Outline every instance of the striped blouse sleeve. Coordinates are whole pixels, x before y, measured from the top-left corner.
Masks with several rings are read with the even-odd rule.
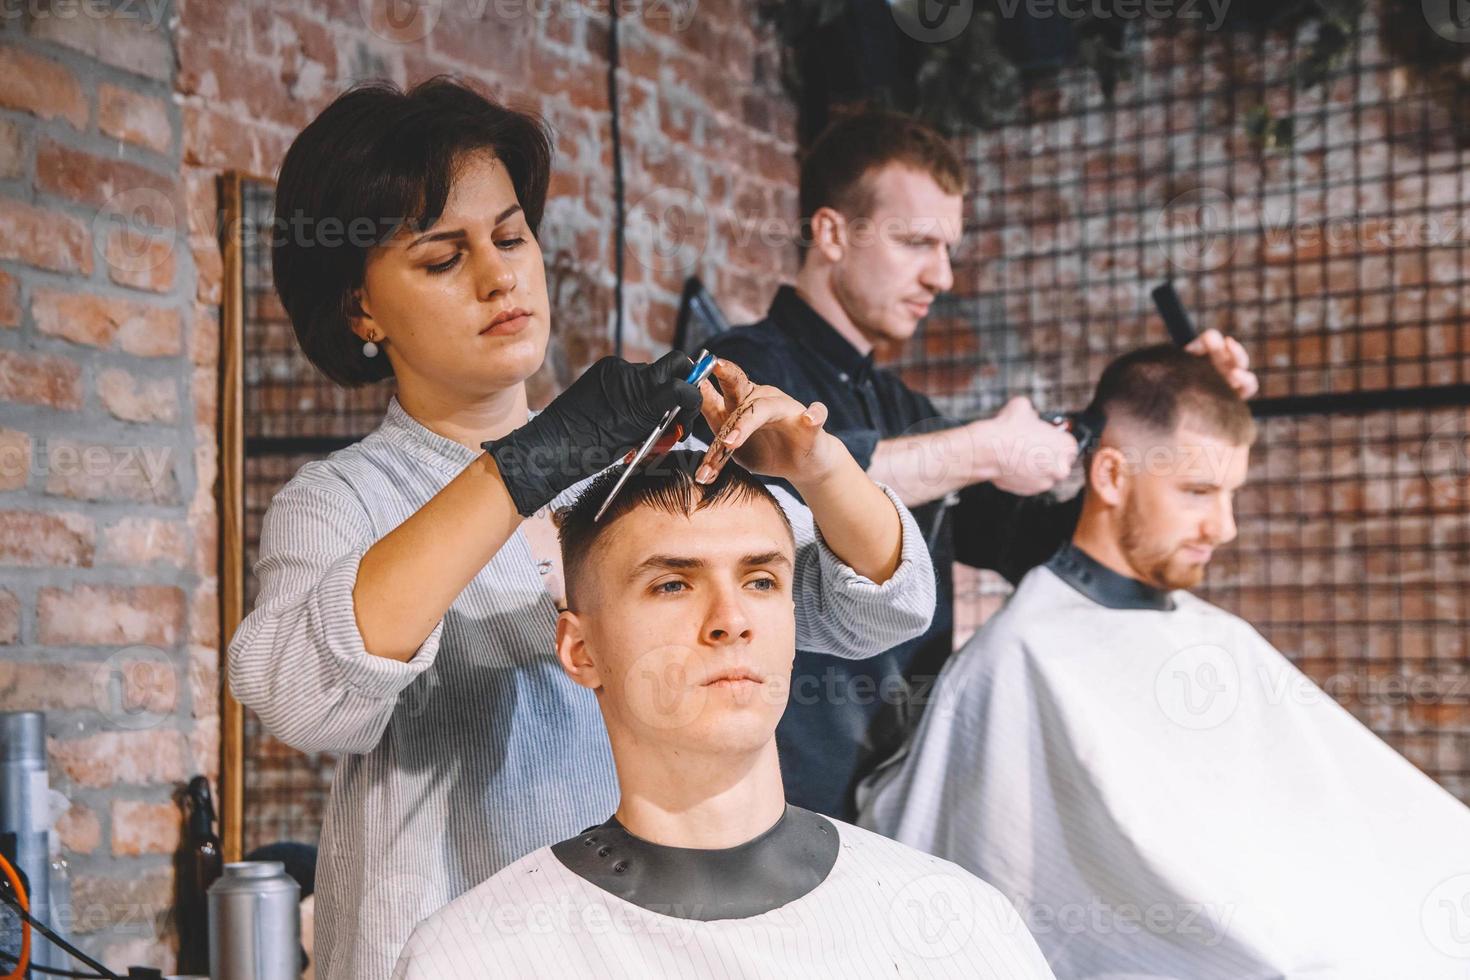
[[[376,746],[393,712],[399,694],[434,663],[444,625],[442,618],[407,663],[370,654],[366,649],[355,618],[353,593],[360,560],[376,539],[365,512],[350,495],[296,477],[273,498],[263,521],[255,573],[261,586],[255,608],[238,627],[228,647],[228,679],[235,697],[256,712],[272,735],[303,752],[367,753]]]
[[[902,537],[899,566],[882,585],[858,573],[834,553],[823,538],[810,510],[795,496],[777,484],[768,487],[784,508],[795,533],[797,554],[795,578],[796,638],[798,649],[857,660],[876,655],[924,633],[932,621],[936,605],[936,583],[931,557],[913,516],[892,490],[879,484],[901,517]]]

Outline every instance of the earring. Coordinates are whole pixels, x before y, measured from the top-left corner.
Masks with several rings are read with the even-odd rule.
[[[372,358],[376,356],[379,352],[379,348],[377,344],[371,340],[363,343],[362,351],[365,357]]]

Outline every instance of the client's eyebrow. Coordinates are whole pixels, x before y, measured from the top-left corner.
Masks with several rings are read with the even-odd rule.
[[[655,554],[640,562],[633,570],[634,575],[653,570],[688,570],[704,567],[705,563],[702,559],[664,554]]]
[[[702,558],[665,554],[653,554],[633,568],[634,577],[649,571],[675,571],[692,570],[706,567],[707,563]],[[740,559],[739,564],[744,567],[776,565],[784,565],[789,568],[794,564],[786,554],[778,550],[749,554]]]
[[[741,566],[760,566],[781,564],[790,568],[793,564],[790,558],[784,553],[780,551],[771,551],[769,552],[747,555],[742,558],[740,562]]]
[[[439,241],[464,238],[465,234],[464,229],[453,229],[424,235],[414,240],[408,245],[410,249],[422,244]],[[495,217],[493,224],[499,225],[514,214],[522,210],[521,205],[517,203],[509,206]]]

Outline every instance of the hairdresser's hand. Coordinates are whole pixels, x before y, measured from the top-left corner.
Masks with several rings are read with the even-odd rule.
[[[1259,391],[1259,379],[1249,368],[1249,357],[1244,347],[1234,337],[1225,337],[1218,329],[1211,329],[1204,332],[1184,348],[1187,352],[1200,356],[1207,356],[1213,365],[1242,399],[1249,399]]]
[[[833,473],[848,451],[838,439],[823,429],[828,409],[820,402],[804,405],[776,387],[752,383],[743,370],[733,363],[720,358],[714,370],[722,395],[707,383],[701,386],[703,414],[715,436],[696,478],[708,483],[731,456],[752,472],[789,481],[799,489],[803,483],[820,482]]]
[[[985,478],[1000,489],[1021,496],[1030,496],[1047,491],[1067,477],[1078,455],[1078,442],[1069,432],[1042,419],[1028,398],[1014,397],[995,416],[968,424],[976,440],[974,452]]]
[[[652,364],[633,364],[609,355],[596,362],[537,416],[502,439],[482,444],[491,453],[519,514],[529,517],[568,487],[600,471],[641,443],[671,407],[680,409],[675,421],[687,431],[700,410],[700,391],[683,380],[693,365],[685,353],[674,351]]]

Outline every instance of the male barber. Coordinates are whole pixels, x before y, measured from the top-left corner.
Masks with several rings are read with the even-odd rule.
[[[899,744],[913,724],[925,690],[952,651],[952,561],[997,571],[1014,583],[1073,534],[1081,502],[1040,496],[1068,475],[1078,451],[1073,437],[1041,419],[1027,398],[1012,398],[995,417],[957,426],[942,419],[931,400],[872,363],[875,343],[907,341],[938,295],[953,285],[948,251],[961,235],[965,166],[943,136],[908,116],[869,110],[837,121],[816,140],[802,164],[799,194],[804,240],[795,286],[781,286],[764,321],[717,337],[709,349],[745,368],[752,380],[780,388],[803,402],[822,401],[829,411],[828,425],[875,481],[891,486],[914,512],[930,543],[937,580],[938,607],[929,633],[879,656],[857,663],[801,650],[797,657],[790,704],[776,734],[790,803],[842,819],[853,818],[852,791],[857,781]],[[1211,330],[1188,349],[1209,359],[1244,398],[1258,387],[1241,345]]]

